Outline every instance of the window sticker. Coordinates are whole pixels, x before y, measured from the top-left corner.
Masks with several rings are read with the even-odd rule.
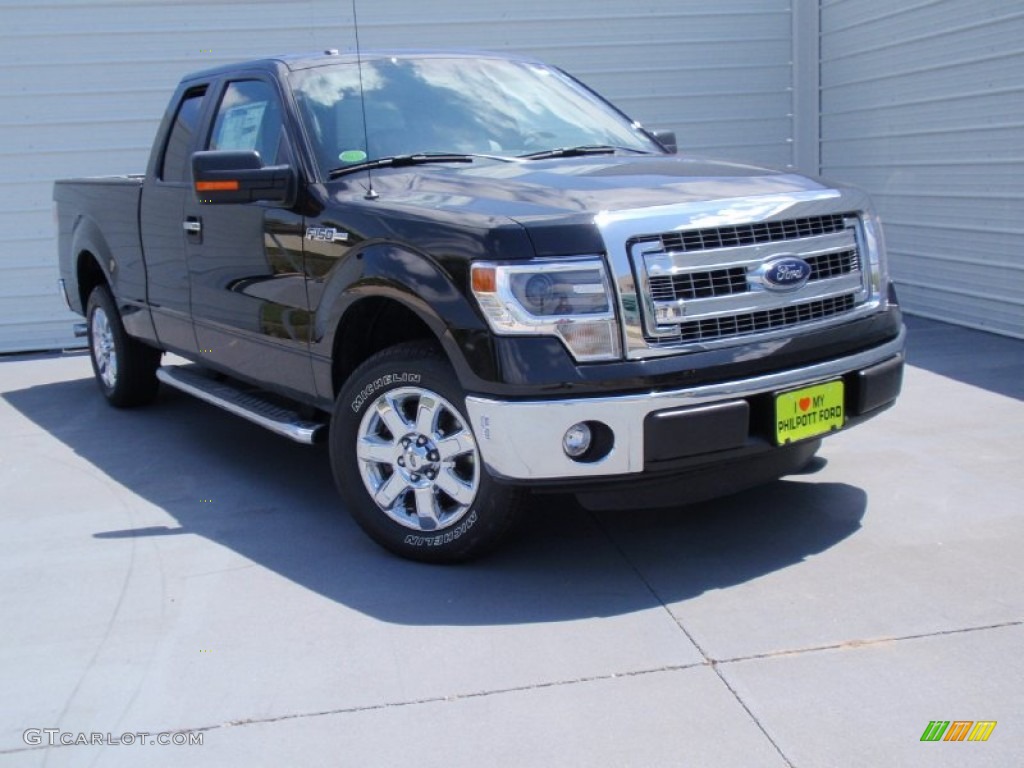
[[[218,149],[247,150],[255,150],[257,143],[259,130],[267,105],[267,101],[239,105],[230,108],[221,115],[221,121],[215,143]]]

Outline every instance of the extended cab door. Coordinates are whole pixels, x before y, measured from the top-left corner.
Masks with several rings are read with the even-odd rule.
[[[202,205],[193,194],[184,207],[193,318],[201,359],[232,373],[289,394],[308,394],[313,392],[309,345],[310,324],[302,258],[303,218],[299,213],[262,202],[231,204]],[[221,150],[257,150],[264,165],[295,164],[294,153],[283,115],[282,101],[275,82],[255,75],[227,81],[218,89],[216,107],[207,141],[200,149]]]
[[[197,144],[207,90],[207,85],[195,85],[184,91],[179,100],[163,146],[153,162],[143,188],[139,214],[139,222],[147,280],[147,295],[155,330],[162,347],[190,356],[195,354],[197,345],[191,318],[189,273],[183,224],[185,203],[194,200],[191,178],[191,155]]]

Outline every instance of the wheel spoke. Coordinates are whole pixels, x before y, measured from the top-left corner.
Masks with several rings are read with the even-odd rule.
[[[439,513],[436,496],[433,487],[429,486],[428,487],[418,488],[415,491],[415,502],[417,514],[420,521],[420,525],[423,530],[435,530],[439,525]]]
[[[357,455],[360,460],[374,462],[380,464],[392,464],[395,459],[396,452],[395,445],[389,441],[366,437],[362,437],[357,443]]]
[[[99,375],[105,386],[112,388],[116,384],[117,376],[117,356],[112,331],[108,317],[102,308],[98,308],[93,312],[92,323],[92,339],[93,355]]]
[[[393,399],[388,396],[384,396],[377,401],[375,408],[378,416],[390,432],[396,442],[412,429],[399,411]]]
[[[435,532],[444,531],[456,525],[470,510],[479,490],[481,469],[477,445],[465,417],[449,400],[433,391],[415,386],[404,386],[378,393],[363,414],[353,446],[359,473],[369,497],[388,519],[408,529]]]
[[[395,472],[379,487],[374,495],[375,502],[384,510],[390,510],[396,501],[408,488],[407,483],[398,472]]]
[[[437,442],[436,446],[442,461],[449,461],[460,455],[472,452],[476,448],[471,434],[464,429]]]
[[[445,468],[439,473],[435,481],[435,485],[442,490],[455,501],[461,505],[466,506],[472,502],[475,494],[474,489],[471,484],[465,483],[455,475],[451,469]]]
[[[114,382],[116,382],[118,370],[118,363],[116,351],[111,347],[108,358],[107,372],[111,380],[109,383],[112,387]]]
[[[440,405],[435,398],[428,393],[424,393],[419,399],[415,428],[418,433],[430,437],[434,436],[437,416],[439,412]]]

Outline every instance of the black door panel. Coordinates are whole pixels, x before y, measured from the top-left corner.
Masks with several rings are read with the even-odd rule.
[[[212,365],[293,396],[308,397],[313,391],[309,346],[308,304],[302,265],[303,216],[265,203],[226,204],[201,204],[194,194],[185,202],[184,221],[199,223],[199,230],[186,236],[194,324],[201,358]],[[216,113],[208,149],[258,150],[264,165],[293,162],[281,120],[280,100],[272,82],[256,79],[227,83]]]

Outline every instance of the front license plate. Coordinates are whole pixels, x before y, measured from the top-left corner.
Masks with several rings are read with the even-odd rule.
[[[844,386],[841,379],[821,384],[776,394],[775,405],[776,441],[780,445],[813,437],[843,428],[845,421],[844,398]]]

